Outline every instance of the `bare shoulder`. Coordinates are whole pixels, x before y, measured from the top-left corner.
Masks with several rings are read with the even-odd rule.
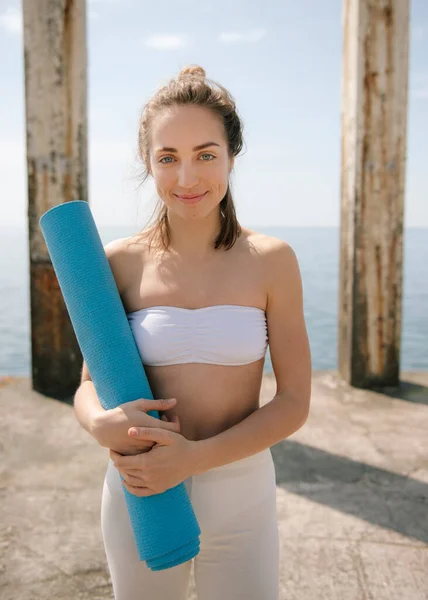
[[[282,268],[287,265],[292,266],[297,260],[294,250],[289,243],[274,236],[269,235],[246,228],[242,228],[248,245],[255,251],[264,263],[264,267],[270,270],[274,270],[278,268]]]
[[[129,236],[112,240],[103,246],[114,276],[116,284],[121,295],[128,287],[132,280],[136,267],[140,265],[143,258],[145,248],[145,244],[143,240],[139,239],[135,236]]]
[[[129,237],[125,237],[112,240],[105,244],[104,245],[104,249],[109,260],[121,257],[128,256],[131,250],[132,246],[132,241],[133,237],[131,236]]]

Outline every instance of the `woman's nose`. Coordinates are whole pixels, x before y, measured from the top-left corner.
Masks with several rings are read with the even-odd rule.
[[[193,165],[183,162],[182,163],[179,168],[178,179],[178,185],[184,188],[190,188],[198,183],[198,176],[197,171]]]

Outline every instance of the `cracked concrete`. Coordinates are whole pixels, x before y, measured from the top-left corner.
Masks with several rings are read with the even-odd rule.
[[[401,388],[374,392],[352,389],[331,372],[314,372],[311,414],[304,428],[272,448],[277,478],[277,505],[281,544],[281,600],[428,600],[428,460],[427,456],[428,374],[403,372]],[[113,598],[100,531],[100,498],[108,454],[78,425],[70,405],[44,397],[32,391],[28,379],[3,378],[0,382],[0,596],[2,600],[46,600],[104,600]],[[275,379],[267,374],[263,381],[261,402],[268,402],[275,394]],[[189,600],[196,598],[192,577]]]

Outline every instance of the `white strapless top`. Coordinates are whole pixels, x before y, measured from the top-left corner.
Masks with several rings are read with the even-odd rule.
[[[153,306],[132,312],[127,315],[143,364],[150,366],[160,366],[185,363],[205,363],[221,365],[244,365],[258,360],[265,356],[268,340],[267,326],[265,311],[256,307],[225,304],[210,306],[197,309],[189,309],[171,306]]]

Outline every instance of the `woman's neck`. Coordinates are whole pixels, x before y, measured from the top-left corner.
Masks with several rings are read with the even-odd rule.
[[[221,229],[220,213],[216,214],[212,213],[205,218],[196,220],[186,220],[168,215],[168,221],[170,233],[170,249],[176,254],[184,258],[202,258],[210,256],[215,252],[214,243]]]

